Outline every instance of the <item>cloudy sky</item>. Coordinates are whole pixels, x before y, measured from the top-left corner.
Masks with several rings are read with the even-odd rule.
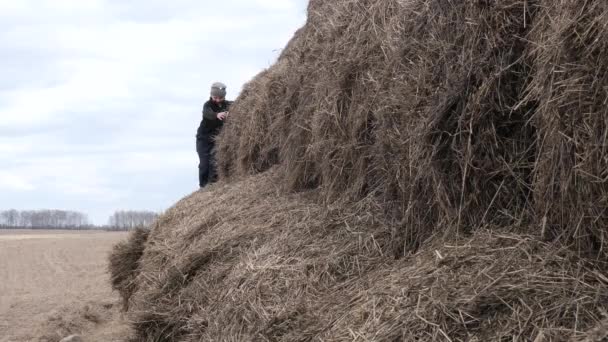
[[[307,0],[0,0],[0,209],[66,209],[86,212],[94,224],[105,224],[114,210],[125,209],[161,211],[198,188],[197,163],[194,134],[199,123],[202,103],[207,99],[210,84],[218,79],[228,85],[228,99],[236,98],[243,84],[263,69],[271,65],[292,35],[305,21]]]

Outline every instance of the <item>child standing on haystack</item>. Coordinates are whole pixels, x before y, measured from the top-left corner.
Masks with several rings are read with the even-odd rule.
[[[199,158],[199,185],[201,189],[208,184],[216,181],[217,177],[216,170],[216,166],[213,152],[215,144],[215,138],[219,133],[228,114],[229,107],[233,102],[225,100],[226,92],[226,85],[220,82],[216,82],[211,85],[210,98],[203,106],[201,123],[197,131],[196,140],[196,147]]]

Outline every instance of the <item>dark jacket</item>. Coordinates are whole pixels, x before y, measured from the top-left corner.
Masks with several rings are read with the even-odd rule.
[[[215,137],[219,132],[224,122],[221,120],[217,119],[217,114],[224,111],[227,111],[232,103],[232,101],[227,101],[225,100],[220,103],[216,103],[210,99],[203,105],[202,115],[202,119],[196,134],[197,139],[203,139],[211,137]]]

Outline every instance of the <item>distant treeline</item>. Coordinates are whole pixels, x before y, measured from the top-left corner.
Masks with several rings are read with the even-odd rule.
[[[87,215],[83,213],[75,211],[59,210],[18,210],[12,209],[0,211],[0,228],[5,229],[64,229],[71,230],[94,229],[117,230],[129,230],[138,227],[149,227],[154,220],[158,217],[158,213],[150,211],[129,211],[123,210],[117,211],[109,217],[107,224],[102,226],[96,226],[90,223]]]
[[[137,227],[149,227],[154,220],[158,217],[158,213],[150,211],[117,211],[109,217],[108,223],[108,227],[104,228],[111,230],[128,230],[133,229]]]
[[[93,228],[86,214],[74,211],[58,210],[24,210],[22,211],[11,209],[12,210],[0,211],[0,228],[13,228],[17,229],[21,228],[32,229],[89,229]]]

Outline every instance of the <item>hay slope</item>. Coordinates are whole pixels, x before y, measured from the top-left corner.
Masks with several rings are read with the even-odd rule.
[[[183,199],[160,218],[144,244],[142,258],[127,265],[114,264],[112,271],[132,275],[136,286],[122,291],[139,341],[257,340],[262,341],[491,341],[502,340],[559,341],[575,340],[598,341],[607,338],[608,283],[605,248],[608,200],[607,105],[608,4],[602,1],[492,0],[467,1],[311,0],[306,25],[297,32],[275,65],[251,80],[235,103],[231,118],[218,140],[221,183]]]
[[[605,252],[608,201],[607,108],[608,86],[608,5],[605,1],[545,0],[458,1],[442,0],[342,0],[310,2],[308,21],[289,44],[276,64],[252,80],[235,104],[230,122],[220,140],[219,156],[223,177],[228,179],[265,170],[272,165],[279,164],[280,182],[288,190],[321,188],[321,199],[374,197],[390,223],[396,225],[395,238],[401,253],[417,246],[438,227],[448,232],[467,231],[488,224],[503,226],[536,222],[546,237],[557,237],[584,252]]]
[[[108,268],[111,275],[110,282],[113,290],[118,291],[123,299],[123,309],[128,310],[128,299],[137,289],[137,278],[140,269],[139,262],[143,253],[145,243],[149,235],[149,231],[143,228],[137,228],[131,232],[127,241],[118,243],[114,246],[109,258]]]
[[[525,340],[550,341],[584,340],[597,330],[603,336],[606,326],[601,324],[608,299],[608,283],[604,265],[579,258],[575,252],[556,243],[541,242],[538,236],[516,234],[507,230],[479,230],[468,236],[432,239],[416,254],[398,260],[385,252],[391,247],[391,234],[372,216],[374,203],[370,200],[328,207],[317,204],[315,190],[283,196],[276,186],[278,174],[273,171],[195,193],[166,212],[148,238],[140,264],[137,289],[130,298],[128,316],[140,341],[472,341]]]

